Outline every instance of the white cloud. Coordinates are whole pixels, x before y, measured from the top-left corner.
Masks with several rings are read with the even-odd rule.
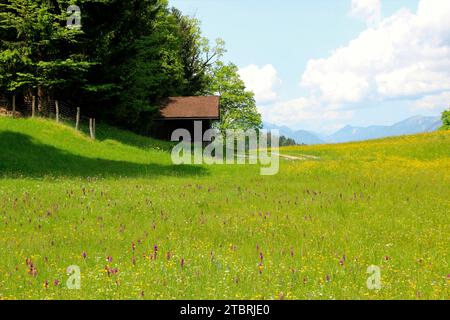
[[[347,110],[333,110],[326,106],[321,105],[320,102],[312,98],[301,97],[297,99],[276,103],[270,106],[258,107],[265,121],[280,125],[286,125],[294,128],[300,126],[309,130],[322,130],[325,128],[330,127],[336,124],[336,121],[345,121],[350,120],[353,116],[353,111]]]
[[[350,15],[354,17],[358,18],[366,22],[368,26],[374,26],[380,21],[381,17],[381,0],[352,0]]]
[[[301,85],[306,92],[305,96],[293,100],[260,107],[265,121],[272,123],[317,130],[350,121],[357,114],[354,110],[367,105],[377,105],[389,100],[410,101],[411,111],[424,111],[436,114],[450,106],[450,0],[420,0],[417,13],[403,8],[394,14],[379,21],[377,25],[371,25],[346,45],[335,50],[326,58],[309,60],[301,79]],[[372,8],[378,8],[374,1]],[[367,21],[377,21],[371,18]],[[376,13],[378,9],[371,11]]]
[[[278,97],[276,90],[281,84],[281,81],[276,70],[273,65],[269,64],[261,67],[253,64],[246,67],[239,69],[239,74],[246,86],[249,90],[255,92],[255,98],[258,104],[266,104],[275,101]]]
[[[413,107],[413,110],[418,111],[441,111],[446,109],[450,109],[450,90],[449,92],[445,92],[440,94],[434,95],[426,96],[416,101]]]
[[[309,60],[301,81],[302,86],[310,89],[312,94],[316,95],[326,104],[349,104],[367,101],[382,101],[388,99],[415,99],[428,95],[450,91],[450,1],[434,0],[421,0],[416,14],[404,8],[392,16],[381,21],[377,27],[367,29],[347,45],[336,50],[326,59]]]

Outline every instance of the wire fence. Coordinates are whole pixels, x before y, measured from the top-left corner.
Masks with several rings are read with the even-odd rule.
[[[82,113],[83,109],[68,101],[48,99],[43,99],[39,101],[37,97],[23,97],[19,100],[14,96],[10,97],[0,96],[0,115],[5,116],[21,118],[22,117],[41,117],[55,120],[57,122],[65,123],[69,125],[74,126],[76,130],[87,131],[93,140],[95,139],[96,123],[95,118],[87,116]]]

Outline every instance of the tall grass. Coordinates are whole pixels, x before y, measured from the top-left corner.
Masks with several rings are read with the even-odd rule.
[[[0,299],[81,299],[125,298],[130,299],[245,299],[350,299],[425,299],[430,298],[445,299],[450,296],[450,253],[448,247],[450,232],[450,134],[444,132],[341,145],[284,148],[281,153],[296,155],[318,155],[320,160],[282,161],[279,175],[259,176],[259,167],[250,165],[218,166],[172,166],[168,151],[170,145],[108,127],[97,131],[100,140],[95,141],[65,126],[42,120],[0,120]],[[81,270],[81,290],[66,289],[66,267],[77,264]],[[372,264],[381,268],[382,290],[367,289],[367,269]]]

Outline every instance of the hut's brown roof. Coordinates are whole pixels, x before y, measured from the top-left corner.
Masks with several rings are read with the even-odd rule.
[[[160,110],[161,118],[164,119],[204,119],[219,120],[219,109],[220,97],[216,96],[193,96],[191,97],[172,97],[168,98],[164,101]]]

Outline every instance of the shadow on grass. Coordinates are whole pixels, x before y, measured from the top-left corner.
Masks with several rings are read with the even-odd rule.
[[[113,140],[123,144],[139,148],[143,150],[153,149],[157,149],[167,151],[171,150],[177,143],[172,142],[159,140],[149,137],[141,136],[132,132],[127,131],[123,130],[104,124],[98,124],[96,130],[96,139],[100,141]],[[81,131],[89,136],[89,126],[81,126]]]
[[[143,177],[148,178],[160,176],[173,176],[178,177],[199,175],[203,175],[207,174],[207,170],[203,167],[182,165],[165,165],[152,163],[142,164],[123,161],[89,158],[73,154],[57,148],[34,141],[31,137],[23,134],[9,131],[0,133],[0,177],[18,177],[23,176],[35,178],[39,178],[44,176],[77,177],[91,177],[95,176],[104,177]]]

